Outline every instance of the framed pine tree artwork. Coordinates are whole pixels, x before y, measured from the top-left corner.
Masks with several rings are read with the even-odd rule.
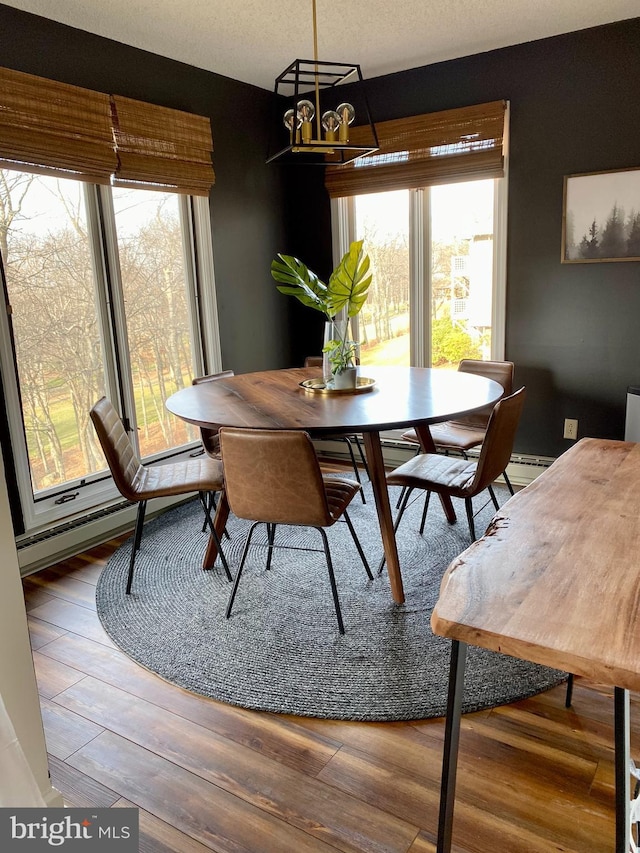
[[[563,228],[561,262],[566,263],[582,263],[610,261],[640,261],[640,167],[628,169],[570,175],[564,178]]]

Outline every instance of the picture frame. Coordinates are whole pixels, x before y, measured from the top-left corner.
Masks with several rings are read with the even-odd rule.
[[[626,169],[568,175],[564,179],[561,263],[589,263],[631,261],[640,261],[640,166]]]

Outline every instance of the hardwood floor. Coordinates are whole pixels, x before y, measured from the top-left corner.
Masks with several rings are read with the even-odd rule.
[[[23,582],[53,782],[69,806],[139,807],[143,853],[249,853],[336,853],[430,853],[435,850],[443,728],[443,719],[383,724],[330,721],[247,711],[194,695],[171,685],[131,661],[114,646],[101,628],[95,609],[95,585],[106,560],[122,540],[115,540],[27,578]],[[602,853],[613,849],[613,690],[577,678],[572,709],[564,709],[564,686],[531,699],[463,717],[454,832],[455,853]],[[632,751],[637,754],[640,741],[636,696],[632,696]]]

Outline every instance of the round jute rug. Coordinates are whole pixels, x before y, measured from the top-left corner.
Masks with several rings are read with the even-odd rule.
[[[449,526],[436,499],[432,500],[423,537],[418,532],[422,499],[408,509],[397,535],[406,602],[400,606],[393,602],[386,573],[376,575],[382,549],[373,499],[367,486],[367,504],[354,499],[349,512],[376,578],[369,581],[344,523],[338,523],[328,530],[346,633],[339,635],[323,552],[276,549],[270,571],[265,570],[266,548],[252,547],[229,621],[224,616],[231,587],[220,565],[206,571],[200,567],[208,535],[202,532],[202,512],[197,501],[185,504],[149,522],[144,529],[131,595],[125,595],[130,540],[111,556],[97,584],[97,612],[108,635],[128,656],[165,679],[191,691],[246,708],[335,719],[384,721],[428,718],[445,714],[450,642],[433,635],[429,621],[446,565],[470,543],[463,503],[454,501],[459,521]],[[554,686],[566,678],[566,674],[484,650],[470,648],[467,664],[464,711],[478,710],[524,698]],[[278,526],[276,545],[322,548],[317,531]],[[231,517],[228,528],[231,538],[223,543],[233,573],[238,564],[248,523]],[[476,529],[482,532],[494,512],[491,503],[484,507],[482,496],[476,500]],[[504,489],[497,494],[501,504],[509,496]]]

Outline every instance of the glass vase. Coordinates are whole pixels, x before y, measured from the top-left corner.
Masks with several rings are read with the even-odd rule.
[[[323,352],[323,380],[325,384],[332,383],[335,375],[349,368],[355,367],[357,362],[356,351],[356,344],[352,339],[350,319],[340,320],[325,321]]]

